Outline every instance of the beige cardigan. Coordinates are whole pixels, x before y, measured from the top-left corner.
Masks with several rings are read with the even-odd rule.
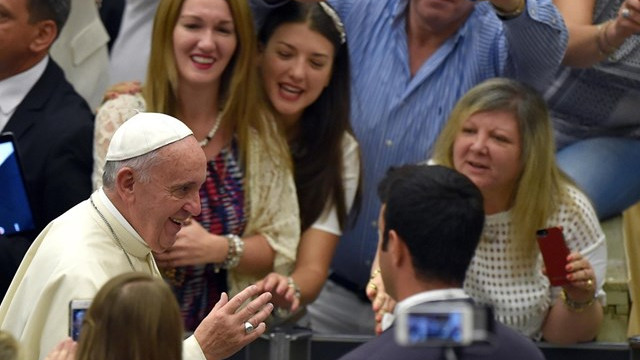
[[[243,237],[258,234],[263,235],[276,253],[273,266],[274,271],[283,274],[290,274],[294,266],[300,235],[299,210],[293,177],[287,165],[282,160],[272,157],[262,139],[254,132],[250,132],[249,145],[247,156],[247,167],[245,175],[246,193],[245,199],[249,212],[247,223]],[[92,178],[94,190],[102,185],[102,175],[106,154],[111,137],[118,127],[137,112],[146,110],[146,104],[141,94],[135,95],[121,95],[104,103],[98,111],[95,122],[94,147],[94,167]],[[229,295],[232,296],[259,279],[245,274],[240,274],[232,269],[228,274]]]

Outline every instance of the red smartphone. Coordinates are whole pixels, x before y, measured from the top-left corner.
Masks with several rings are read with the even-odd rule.
[[[546,270],[547,277],[548,277],[552,286],[559,286],[568,284],[566,267],[567,263],[567,257],[570,252],[566,245],[561,227],[551,227],[536,231],[538,245],[542,254]]]

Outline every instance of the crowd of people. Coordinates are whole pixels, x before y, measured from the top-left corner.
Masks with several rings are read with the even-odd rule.
[[[640,102],[640,0],[490,0],[486,1],[392,0],[125,0],[101,22],[104,4],[66,0],[0,0],[0,9],[8,14],[0,29],[0,132],[14,133],[36,229],[0,237],[0,329],[17,338],[26,359],[123,358],[125,350],[141,352],[132,357],[204,359],[227,358],[273,326],[282,324],[304,326],[325,334],[383,334],[346,358],[384,357],[400,351],[392,340],[395,316],[409,305],[452,298],[492,307],[497,322],[495,354],[499,359],[515,349],[538,359],[539,353],[525,340],[573,343],[594,340],[602,323],[607,250],[600,223],[640,201],[640,123],[635,112]],[[568,252],[565,285],[551,286],[536,239],[536,230],[561,226]],[[105,319],[121,322],[121,309],[145,307],[145,314],[131,312],[130,320],[157,311],[168,323],[141,321],[140,336],[119,344],[120,330]],[[78,344],[66,339],[68,303],[74,299],[94,299]],[[193,335],[165,341],[166,350],[151,355],[141,344],[170,324],[177,313],[178,331]]]

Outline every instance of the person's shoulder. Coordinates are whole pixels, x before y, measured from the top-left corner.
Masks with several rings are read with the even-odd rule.
[[[439,347],[418,347],[400,346],[395,340],[394,327],[392,326],[380,335],[353,350],[339,359],[342,360],[382,360],[391,359],[418,360],[439,359],[442,353]]]
[[[496,322],[495,325],[495,334],[494,345],[496,349],[493,359],[512,359],[514,354],[518,354],[518,359],[523,360],[544,360],[544,356],[540,350],[532,340],[503,324]]]
[[[73,109],[78,112],[88,114],[92,117],[92,113],[89,106],[81,95],[76,91],[71,83],[65,77],[63,69],[51,58],[50,58],[44,73],[42,75],[40,80],[47,86],[51,86],[52,90],[50,99],[52,111],[56,111],[56,107],[61,111],[68,111],[68,109]]]

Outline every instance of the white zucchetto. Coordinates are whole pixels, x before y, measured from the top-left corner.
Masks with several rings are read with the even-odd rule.
[[[160,113],[142,112],[135,115],[123,123],[115,132],[110,142],[105,161],[120,161],[130,159],[147,153],[185,138],[193,134],[191,130],[181,121],[171,116]]]

